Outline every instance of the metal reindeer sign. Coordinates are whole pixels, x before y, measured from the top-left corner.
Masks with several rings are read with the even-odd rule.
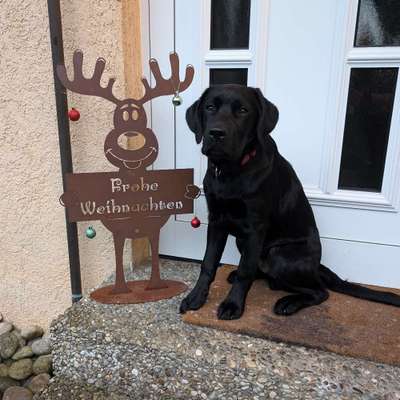
[[[193,184],[193,169],[147,170],[158,157],[158,141],[153,131],[147,127],[147,117],[143,105],[151,99],[165,95],[178,95],[190,86],[195,72],[192,66],[187,66],[184,80],[180,82],[179,71],[179,59],[176,53],[170,53],[171,75],[169,79],[164,79],[156,59],[151,59],[149,63],[156,85],[151,88],[146,78],[142,78],[144,93],[143,98],[119,100],[113,95],[112,90],[115,79],[110,79],[106,87],[100,86],[100,80],[105,67],[105,60],[101,58],[97,60],[92,78],[85,78],[82,71],[83,55],[81,51],[75,51],[73,58],[74,75],[72,80],[68,79],[65,65],[58,65],[57,74],[60,80],[67,89],[80,94],[101,97],[114,103],[116,107],[114,114],[114,129],[105,136],[104,153],[109,162],[120,170],[113,172],[104,172],[68,174],[66,178],[66,192],[61,196],[61,200],[68,210],[68,217],[70,221],[100,220],[113,235],[115,251],[116,269],[115,284],[92,292],[91,297],[98,301],[106,303],[131,303],[153,301],[174,296],[185,290],[186,286],[181,282],[161,279],[158,259],[160,230],[172,214],[193,213],[193,200],[200,195],[200,189]],[[126,281],[123,268],[123,251],[125,239],[148,237],[151,245],[152,261],[151,275],[149,281]]]

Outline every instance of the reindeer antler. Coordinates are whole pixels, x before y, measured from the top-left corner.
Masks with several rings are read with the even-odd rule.
[[[97,59],[93,75],[90,79],[83,76],[83,71],[82,67],[83,63],[83,54],[81,50],[76,50],[73,55],[74,76],[73,80],[69,80],[67,76],[65,65],[57,65],[57,73],[58,77],[65,87],[70,90],[77,93],[94,96],[98,96],[117,104],[122,102],[114,96],[112,92],[112,88],[115,82],[115,78],[111,78],[105,88],[100,85],[100,80],[105,67],[106,61],[102,58]]]
[[[186,68],[185,77],[184,81],[180,81],[179,72],[179,56],[174,52],[170,54],[171,77],[168,79],[163,78],[158,63],[154,58],[150,59],[149,64],[152,73],[155,79],[156,83],[154,88],[151,88],[146,78],[141,78],[145,89],[145,95],[138,101],[142,104],[153,98],[178,92],[182,92],[187,89],[193,80],[194,72],[193,66],[189,65]]]

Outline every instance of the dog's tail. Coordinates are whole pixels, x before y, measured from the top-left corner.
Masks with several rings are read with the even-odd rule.
[[[348,282],[342,279],[327,267],[321,264],[320,267],[321,278],[328,289],[337,292],[351,296],[376,302],[392,305],[400,307],[400,296],[390,292],[384,291],[379,291],[368,288],[354,283]]]

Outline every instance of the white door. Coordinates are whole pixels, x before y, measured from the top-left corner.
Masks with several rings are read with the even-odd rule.
[[[193,85],[182,95],[184,104],[174,110],[170,98],[157,98],[151,105],[152,125],[160,144],[160,154],[155,168],[194,168],[196,185],[201,186],[207,163],[186,124],[184,117],[186,108],[195,101],[210,83],[238,82],[261,88],[264,93],[280,109],[280,120],[273,134],[281,153],[292,163],[302,182],[315,214],[323,245],[323,262],[345,278],[353,281],[400,288],[400,217],[399,213],[400,191],[400,86],[397,81],[400,53],[400,31],[396,21],[400,20],[400,6],[374,0],[165,0],[143,0],[145,60],[151,56],[157,58],[165,75],[169,72],[168,53],[175,48],[180,57],[182,74],[186,64],[193,64],[196,70]],[[207,212],[204,196],[195,201],[195,213],[202,221],[201,228],[193,229],[189,223],[193,215],[181,215],[171,219],[161,232],[161,254],[201,260],[205,251]],[[223,256],[223,262],[236,264],[239,258],[232,237]]]

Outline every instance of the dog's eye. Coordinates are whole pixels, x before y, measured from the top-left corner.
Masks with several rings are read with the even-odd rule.
[[[216,109],[216,107],[214,105],[210,104],[211,105],[207,105],[206,108],[207,111],[215,111]]]
[[[239,113],[244,114],[248,113],[248,110],[244,107],[243,106],[239,108]]]

